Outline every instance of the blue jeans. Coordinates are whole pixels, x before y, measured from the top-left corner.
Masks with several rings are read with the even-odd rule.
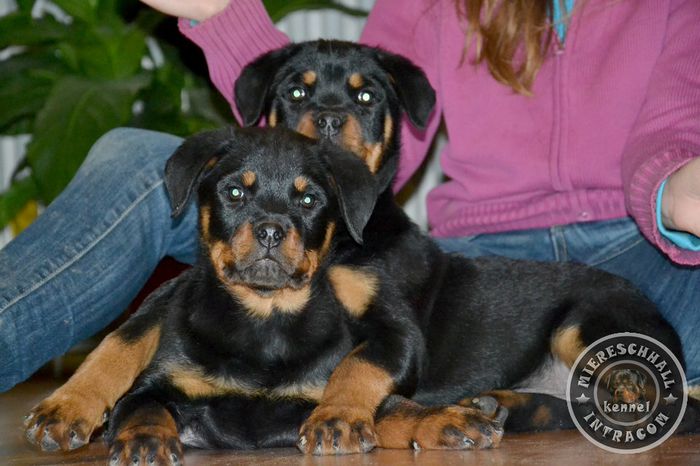
[[[134,129],[117,129],[106,134],[95,144],[82,167],[68,187],[27,230],[0,251],[0,391],[6,390],[25,379],[46,362],[103,328],[125,309],[163,257],[170,256],[186,263],[193,263],[197,256],[196,209],[191,204],[178,220],[171,219],[169,202],[163,186],[163,170],[166,160],[182,141],[174,136]],[[698,283],[700,270],[675,266],[645,241],[630,219],[529,231],[439,240],[444,249],[470,255],[497,255],[542,260],[569,260],[587,263],[627,277],[640,286],[660,307],[665,316],[680,333],[684,344],[689,380],[700,383],[700,339],[693,335],[700,326],[700,314],[695,303],[700,302],[700,287],[691,286],[692,276]]]
[[[141,288],[161,259],[167,255],[188,263],[194,262],[197,253],[196,210],[192,206],[177,220],[171,220],[169,201],[163,186],[163,173],[166,160],[182,141],[177,137],[134,129],[117,129],[106,134],[95,144],[72,182],[32,225],[0,251],[0,392],[25,379],[50,359],[64,353],[76,343],[96,333],[121,314]]]

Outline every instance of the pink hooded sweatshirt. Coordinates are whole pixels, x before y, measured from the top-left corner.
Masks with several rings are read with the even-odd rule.
[[[442,168],[449,180],[432,190],[427,201],[431,233],[439,238],[535,228],[632,216],[645,236],[679,264],[700,264],[700,253],[681,249],[660,235],[655,218],[657,190],[664,179],[700,153],[700,2],[696,0],[578,0],[574,9],[564,45],[554,44],[536,79],[531,97],[518,95],[492,78],[485,66],[472,66],[469,55],[464,59],[465,26],[456,14],[455,0],[377,0],[360,41],[404,55],[423,68],[437,92],[437,106],[426,131],[420,132],[403,123],[400,170],[394,187],[398,190],[421,165],[442,118],[445,122],[449,142],[440,155]],[[259,0],[232,0],[226,11],[195,26],[181,19],[180,30],[204,50],[213,83],[231,103],[233,84],[243,66],[262,53],[288,43],[288,38],[274,27]]]

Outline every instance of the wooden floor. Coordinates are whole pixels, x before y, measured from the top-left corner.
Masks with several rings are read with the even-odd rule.
[[[246,452],[189,450],[185,457],[185,463],[190,466],[240,465],[245,466],[385,466],[424,465],[428,466],[471,465],[560,465],[569,466],[584,465],[647,466],[700,465],[700,436],[675,436],[653,451],[632,455],[621,455],[607,452],[593,446],[576,431],[568,431],[546,434],[506,435],[500,447],[494,450],[471,452],[417,452],[398,450],[377,450],[367,455],[351,455],[339,457],[305,457],[293,449],[283,449]],[[58,385],[56,381],[34,380],[20,385],[9,392],[0,395],[0,465],[107,465],[107,450],[99,439],[86,448],[67,454],[43,453],[26,442],[23,437],[22,418],[30,408]]]

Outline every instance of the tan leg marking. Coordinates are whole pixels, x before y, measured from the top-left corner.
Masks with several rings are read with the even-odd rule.
[[[393,412],[379,420],[377,427],[379,438],[379,445],[384,448],[452,449],[472,449],[496,447],[500,442],[503,434],[502,421],[497,421],[491,418],[478,409],[455,405],[436,407],[423,407],[407,399],[400,405],[395,407]]]
[[[304,453],[325,454],[335,454],[365,452],[371,450],[377,442],[374,424],[374,415],[379,404],[393,389],[394,383],[392,377],[383,369],[359,358],[355,355],[363,347],[358,347],[341,361],[331,376],[320,402],[300,429],[300,439],[298,446]]]
[[[532,424],[537,427],[542,427],[547,426],[551,422],[552,418],[552,414],[550,409],[546,406],[539,406],[535,411],[532,418]]]
[[[150,362],[158,346],[160,335],[160,327],[155,327],[133,342],[126,342],[113,331],[102,342],[87,358],[72,377],[67,382],[34,408],[25,422],[27,429],[26,435],[29,441],[39,445],[46,450],[60,449],[65,450],[74,449],[87,443],[93,431],[104,423],[104,414],[113,408],[118,399],[126,393],[137,377]]]
[[[557,330],[552,339],[551,346],[551,352],[564,362],[568,367],[572,367],[579,355],[586,348],[582,341],[579,328],[575,326],[572,326]]]

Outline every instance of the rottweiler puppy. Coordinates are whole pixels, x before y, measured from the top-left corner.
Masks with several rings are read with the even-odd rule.
[[[608,390],[613,397],[613,402],[630,403],[635,403],[645,401],[646,387],[646,377],[641,371],[633,369],[612,370],[607,383]]]
[[[423,71],[404,58],[379,49],[346,42],[322,40],[292,45],[263,55],[245,68],[235,86],[235,100],[246,125],[253,125],[264,116],[268,125],[294,129],[310,137],[333,142],[353,152],[364,161],[377,178],[381,190],[387,189],[397,168],[400,118],[405,113],[414,126],[421,128],[426,125],[435,101],[435,94]],[[114,332],[106,337],[68,382],[32,410],[25,421],[28,439],[45,450],[74,449],[86,444],[94,431],[98,430],[119,398],[125,394],[139,374],[150,362],[160,337],[159,323],[155,322],[151,328],[137,337],[124,339],[121,332]]]

